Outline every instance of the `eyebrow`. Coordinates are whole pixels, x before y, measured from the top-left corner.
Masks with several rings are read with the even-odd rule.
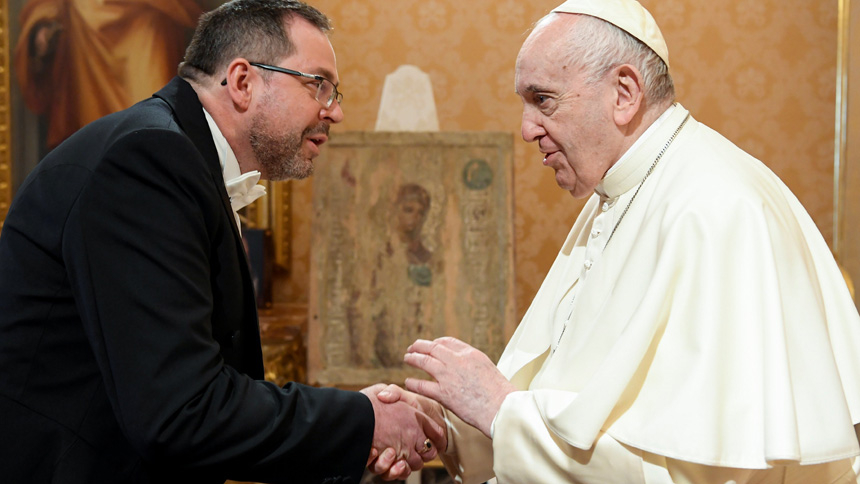
[[[532,84],[528,86],[527,86],[525,90],[527,92],[532,92],[530,93],[539,92],[548,92],[548,89],[541,87],[537,85]]]
[[[550,90],[546,88],[533,84],[529,84],[531,85],[526,86],[522,92],[519,89],[515,88],[515,93],[518,95],[522,95],[526,93],[546,92],[550,92]]]

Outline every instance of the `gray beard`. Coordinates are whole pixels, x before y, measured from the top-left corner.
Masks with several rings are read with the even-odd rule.
[[[292,133],[286,136],[275,136],[267,128],[259,115],[253,120],[249,136],[249,141],[256,158],[268,180],[304,179],[313,174],[314,166],[312,160],[303,158],[302,153],[302,147],[303,139],[310,134],[323,133],[328,133],[329,124],[323,122],[312,128],[305,129],[300,135]]]

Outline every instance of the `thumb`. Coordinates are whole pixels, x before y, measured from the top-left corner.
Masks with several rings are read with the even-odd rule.
[[[377,394],[377,398],[384,403],[394,403],[402,399],[403,395],[402,389],[396,385],[392,384],[383,389]]]

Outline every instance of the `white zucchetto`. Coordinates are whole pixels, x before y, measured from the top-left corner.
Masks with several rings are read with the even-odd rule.
[[[568,0],[554,9],[554,13],[568,13],[589,15],[606,21],[625,31],[648,46],[669,66],[668,47],[656,22],[650,13],[639,3],[635,0]]]

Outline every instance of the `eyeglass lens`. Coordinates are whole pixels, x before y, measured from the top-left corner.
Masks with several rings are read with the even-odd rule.
[[[334,101],[336,99],[340,105],[343,97],[342,94],[337,91],[333,83],[327,79],[323,79],[320,83],[317,91],[316,100],[328,108]]]

